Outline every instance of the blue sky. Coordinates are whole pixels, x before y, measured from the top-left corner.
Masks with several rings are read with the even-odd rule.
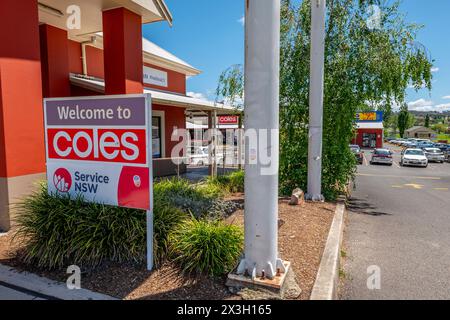
[[[161,23],[151,24],[144,27],[144,36],[202,71],[201,75],[189,79],[187,83],[188,91],[213,100],[218,78],[221,72],[233,64],[242,64],[244,60],[244,29],[241,19],[244,13],[244,0],[165,0],[174,17],[174,27],[169,27],[167,23]],[[450,44],[450,33],[447,17],[450,10],[450,0],[403,0],[402,9],[407,15],[407,21],[419,23],[426,25],[419,33],[417,41],[426,46],[435,62],[433,89],[431,93],[427,89],[416,92],[412,89],[408,89],[407,101],[411,110],[431,111],[436,110],[450,110]]]

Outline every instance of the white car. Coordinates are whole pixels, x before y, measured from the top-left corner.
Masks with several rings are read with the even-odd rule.
[[[441,149],[437,148],[423,148],[424,152],[429,162],[437,162],[444,163],[445,159],[445,156]]]
[[[209,152],[209,148],[207,147],[200,147],[195,150],[194,154],[190,155],[190,163],[191,165],[200,166],[210,165]],[[218,165],[221,165],[223,162],[223,155],[219,153],[219,154],[216,155]]]
[[[428,159],[425,154],[423,150],[419,149],[406,149],[406,150],[402,152],[402,155],[400,165],[403,166],[413,166],[428,167]]]

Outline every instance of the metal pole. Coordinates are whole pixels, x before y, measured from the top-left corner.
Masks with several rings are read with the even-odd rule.
[[[147,210],[146,215],[146,220],[147,236],[146,240],[147,244],[147,270],[153,270],[154,264],[154,254],[153,250],[154,240],[154,224],[153,201],[153,161],[152,138],[152,99],[150,94],[146,94],[146,102],[148,113],[148,141],[147,145],[149,172],[149,200],[150,210]]]
[[[217,110],[213,110],[213,127],[214,125],[213,134],[213,176],[216,177],[217,177],[218,173],[218,163],[217,159],[218,153],[218,146],[217,117]]]
[[[310,106],[309,111],[310,115],[309,130],[308,176],[308,188],[306,197],[310,200],[317,201],[323,201],[322,188],[321,184],[322,176],[322,150],[323,128],[324,65],[325,37],[325,24],[326,0],[311,0],[311,12],[312,16],[311,27],[310,87]]]
[[[264,167],[259,160],[251,161],[258,152],[254,143],[246,143],[245,186],[245,255],[238,268],[238,274],[248,273],[253,278],[264,276],[274,278],[278,271],[285,272],[284,266],[278,255],[278,168],[279,146],[278,140],[279,120],[279,75],[280,53],[280,0],[246,0],[246,18],[245,22],[246,38],[245,87],[245,128],[246,132],[255,130],[261,140],[261,135],[271,131],[276,133],[274,141],[269,137],[267,145],[263,150],[259,150],[259,154],[266,153],[277,167],[273,174],[264,174]]]

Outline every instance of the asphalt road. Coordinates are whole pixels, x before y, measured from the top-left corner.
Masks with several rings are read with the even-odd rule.
[[[371,166],[366,161],[358,170],[356,189],[351,198],[343,251],[346,256],[341,277],[341,299],[450,299],[450,163],[430,164],[428,168],[399,167],[400,153],[394,155],[395,164],[391,167],[385,166]],[[370,160],[370,153],[366,153],[366,159]],[[379,284],[375,277],[379,274]],[[368,289],[368,278],[371,285]]]

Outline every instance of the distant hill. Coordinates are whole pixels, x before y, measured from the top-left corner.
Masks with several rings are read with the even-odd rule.
[[[439,112],[433,112],[415,111],[410,111],[410,113],[416,116],[418,116],[425,117],[427,114],[431,116],[434,115],[441,117],[444,116],[450,116],[450,111],[446,111],[441,113]]]

